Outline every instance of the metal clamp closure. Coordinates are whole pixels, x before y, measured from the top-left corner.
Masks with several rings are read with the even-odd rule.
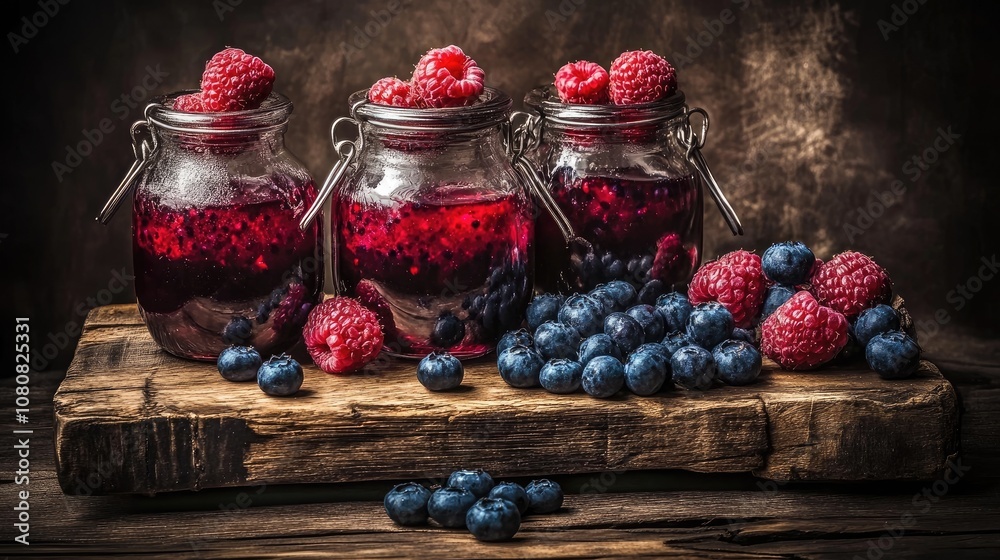
[[[677,136],[680,143],[686,150],[685,157],[693,165],[707,185],[710,194],[716,203],[726,222],[734,235],[744,235],[744,230],[740,220],[713,175],[701,151],[705,144],[709,127],[709,117],[706,111],[700,108],[692,108],[685,111],[684,124],[677,129]],[[700,114],[702,118],[702,124],[700,132],[696,134],[690,118],[695,114]]]
[[[149,115],[152,108],[158,105],[152,102],[144,109],[144,119],[134,122],[130,128],[130,132],[135,160],[124,178],[103,207],[97,219],[102,225],[106,225],[117,211],[124,200],[133,189],[136,181],[140,175],[148,166],[150,162],[150,157],[155,147],[155,140],[149,125]]]
[[[359,123],[353,115],[355,107],[352,111],[352,117],[341,117],[335,120],[331,128],[331,138],[339,159],[334,165],[324,182],[313,203],[307,211],[300,222],[300,228],[303,232],[310,227],[322,210],[323,206],[338,186],[360,150],[363,148],[363,137],[361,133]],[[337,132],[338,127],[345,122],[353,125],[358,134],[356,142],[351,140],[339,140]]]

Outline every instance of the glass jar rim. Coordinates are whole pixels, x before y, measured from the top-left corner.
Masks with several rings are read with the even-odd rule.
[[[469,132],[496,126],[508,121],[512,105],[512,99],[505,93],[495,88],[485,87],[477,103],[468,106],[437,108],[405,108],[373,103],[368,100],[368,90],[359,90],[348,97],[352,117],[357,121],[398,132],[431,132],[450,133]]]
[[[172,132],[192,134],[209,133],[216,135],[234,135],[263,132],[285,126],[293,109],[293,103],[282,94],[272,92],[261,104],[259,108],[236,111],[196,113],[172,109],[174,100],[181,95],[196,93],[196,90],[183,90],[154,98],[145,110],[146,120],[154,127]]]
[[[524,98],[525,105],[544,118],[545,122],[570,127],[601,128],[607,127],[649,125],[671,120],[684,114],[686,108],[684,92],[677,90],[670,96],[662,100],[652,102],[628,105],[596,104],[578,104],[562,103],[553,85],[535,87]]]

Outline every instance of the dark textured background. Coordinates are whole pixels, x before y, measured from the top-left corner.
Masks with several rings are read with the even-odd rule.
[[[382,25],[371,12],[387,8],[389,0],[349,2],[228,0],[237,6],[219,16],[216,9],[227,0],[165,3],[86,2],[73,0],[14,53],[7,42],[6,162],[8,177],[0,200],[5,216],[0,228],[4,318],[14,313],[31,316],[36,350],[77,317],[76,309],[108,287],[112,271],[131,266],[127,209],[106,228],[94,223],[94,217],[131,162],[127,125],[141,115],[141,104],[124,118],[114,100],[141,83],[149,64],[169,73],[156,93],[196,87],[205,60],[225,45],[239,46],[267,60],[278,72],[276,87],[297,105],[286,141],[315,174],[324,176],[334,158],[327,131],[334,118],[345,113],[347,95],[386,75],[405,75],[426,49],[455,42],[487,70],[487,81],[518,98],[567,61],[585,58],[607,65],[624,49],[651,48],[681,66],[678,79],[691,104],[707,108],[713,119],[706,154],[746,225],[747,237],[733,239],[713,206],[706,209],[706,255],[742,247],[760,249],[777,240],[796,238],[809,243],[821,258],[850,247],[869,253],[887,268],[918,318],[928,321],[942,308],[950,319],[943,329],[996,329],[995,318],[1000,311],[1000,279],[985,282],[981,292],[959,310],[948,292],[978,273],[981,259],[1000,251],[995,217],[1000,206],[994,186],[998,81],[996,13],[941,0],[909,1],[920,8],[885,39],[877,21],[892,18],[893,1],[720,1],[604,2],[596,0],[435,1],[406,3],[404,11]],[[58,182],[51,165],[106,117],[115,127],[77,167]],[[857,210],[898,178],[906,185],[905,195],[852,240],[844,225],[858,223]],[[914,182],[905,162],[932,145],[940,126],[961,136]],[[708,20],[719,18],[724,9],[732,9],[736,19],[686,64],[678,59]],[[20,30],[20,18],[39,11],[37,2],[8,2],[5,32]],[[366,27],[375,32],[361,49],[346,49]],[[64,366],[72,354],[68,346],[50,364]],[[130,288],[113,298],[119,302],[133,299]]]

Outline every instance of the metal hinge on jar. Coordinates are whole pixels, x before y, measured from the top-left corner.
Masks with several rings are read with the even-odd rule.
[[[149,125],[149,112],[159,104],[153,103],[147,105],[144,111],[144,119],[134,122],[130,129],[135,160],[123,180],[105,204],[97,218],[102,225],[106,225],[118,210],[121,204],[134,187],[136,180],[149,164],[151,154],[155,147],[154,140]]]
[[[515,169],[531,192],[553,219],[567,243],[572,248],[585,252],[592,252],[591,244],[581,237],[577,236],[569,219],[561,209],[537,171],[524,156],[538,147],[541,137],[543,120],[539,117],[522,111],[514,111],[504,130],[508,154]]]
[[[726,222],[734,235],[744,235],[744,230],[740,220],[713,175],[703,155],[700,150],[705,144],[709,127],[709,117],[706,111],[700,108],[691,108],[685,110],[684,124],[677,129],[678,140],[686,150],[685,156],[697,170],[708,187],[710,194],[716,203]],[[700,114],[703,118],[700,134],[695,134],[691,121],[691,115]]]

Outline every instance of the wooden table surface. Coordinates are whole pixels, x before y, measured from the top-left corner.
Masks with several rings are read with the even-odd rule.
[[[13,544],[12,507],[16,504],[13,455],[12,414],[4,411],[0,431],[0,504],[3,508],[0,555],[73,558],[85,557],[200,558],[373,558],[406,556],[432,558],[603,558],[624,556],[743,558],[995,558],[1000,550],[1000,346],[996,341],[971,337],[954,329],[929,341],[929,356],[957,389],[961,407],[961,477],[922,482],[837,485],[774,483],[743,475],[696,474],[677,471],[598,473],[557,478],[569,492],[562,513],[528,518],[512,543],[480,544],[465,532],[430,528],[404,530],[393,525],[381,509],[381,498],[390,483],[284,485],[162,494],[155,497],[123,496],[87,496],[86,480],[69,497],[61,491],[55,475],[51,398],[63,375],[59,372],[33,374],[31,384],[30,546]],[[14,399],[12,378],[0,382],[0,401],[8,412]]]

